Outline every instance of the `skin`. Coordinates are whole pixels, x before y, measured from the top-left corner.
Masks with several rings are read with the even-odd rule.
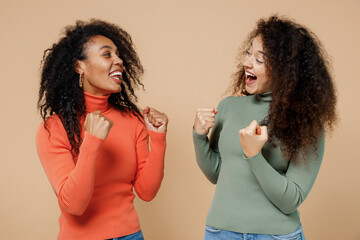
[[[258,154],[261,150],[268,139],[268,135],[267,128],[266,126],[260,126],[256,120],[254,120],[245,128],[240,130],[239,133],[240,142],[245,155],[248,158],[252,157]]]
[[[215,119],[215,115],[219,112],[214,108],[208,107],[206,108],[198,108],[196,112],[196,115],[194,125],[193,127],[196,133],[202,135],[208,134],[209,130],[214,126]]]
[[[90,133],[94,136],[99,138],[105,140],[114,124],[110,119],[102,115],[100,111],[93,111],[95,112],[88,113],[85,120],[84,126],[86,131]]]
[[[258,36],[253,40],[244,60],[243,64],[246,71],[256,76],[257,79],[246,85],[246,91],[251,94],[260,94],[271,91],[271,81],[268,77],[265,64],[266,58],[264,54],[261,37]],[[242,148],[246,157],[250,158],[258,154],[261,150],[268,139],[267,126],[260,126],[256,120],[253,120],[246,128],[239,130],[239,137]],[[210,129],[214,126],[215,116],[218,112],[215,108],[208,107],[206,108],[197,108],[196,114],[193,129],[194,127],[195,132],[201,135],[208,134]]]
[[[271,91],[271,80],[268,76],[265,64],[266,58],[263,48],[262,40],[260,36],[257,36],[252,42],[250,47],[247,51],[247,53],[243,63],[246,72],[249,72],[257,77],[257,78],[253,83],[249,84],[245,80],[246,86],[246,91],[251,94],[260,94]],[[249,158],[254,156],[258,154],[261,150],[268,139],[268,134],[266,126],[260,126],[256,120],[253,120],[246,128],[239,130],[239,136],[241,145],[244,152],[245,156]]]
[[[86,59],[78,62],[78,73],[83,76],[83,90],[91,94],[95,95],[102,96],[106,95],[110,93],[116,93],[121,91],[121,85],[120,87],[121,77],[120,82],[116,82],[111,76],[110,78],[110,73],[117,71],[124,72],[123,61],[119,58],[119,54],[116,46],[110,39],[103,36],[98,35],[92,37],[85,46],[85,53],[87,57]]]
[[[83,90],[91,94],[99,96],[104,96],[113,93],[121,92],[121,76],[117,76],[117,78],[111,77],[110,74],[117,71],[121,73],[124,71],[123,62],[119,57],[119,54],[116,45],[109,38],[99,35],[92,37],[85,46],[85,53],[87,57],[85,60],[78,60],[76,66],[76,71],[83,76]],[[85,122],[85,130],[97,137],[105,140],[114,123],[109,119],[101,114],[99,110],[94,112],[87,114]],[[146,107],[143,112],[145,124],[148,130],[161,133],[166,132],[168,121],[166,114],[160,112],[153,108]]]
[[[160,112],[153,108],[147,106],[143,111],[143,113],[145,124],[148,130],[150,130],[156,132],[163,133],[167,131],[168,118],[167,117],[165,113]]]
[[[261,37],[257,36],[252,42],[249,49],[246,51],[246,55],[243,64],[245,71],[254,75],[258,78],[250,84],[245,80],[246,86],[245,88],[248,93],[253,94],[259,94],[271,91],[271,82],[267,74],[265,64],[266,59],[265,54],[263,49]]]

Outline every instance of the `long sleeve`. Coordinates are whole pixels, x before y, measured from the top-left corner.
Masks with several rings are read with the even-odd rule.
[[[206,135],[198,135],[193,128],[193,139],[195,150],[196,158],[198,165],[204,174],[208,179],[211,183],[216,184],[217,182],[221,166],[221,156],[218,147],[218,143],[222,126],[222,121],[223,105],[224,101],[221,101],[217,107],[218,113],[215,117],[215,122],[214,126],[211,131],[210,141]]]
[[[76,165],[70,150],[70,145],[67,139],[67,136],[62,124],[57,117],[53,116],[47,119],[47,124],[50,134],[45,128],[43,123],[38,129],[36,139],[37,151],[42,164],[55,193],[62,208],[70,214],[75,215],[82,215],[86,209],[91,199],[94,187],[95,167],[96,159],[103,140],[95,137],[89,133],[85,133]]]
[[[137,171],[134,183],[134,188],[136,192],[141,199],[145,201],[151,201],[156,195],[160,187],[164,174],[164,161],[166,145],[166,133],[157,133],[146,129],[146,127],[142,124],[138,124],[138,138],[136,144]],[[149,151],[149,134],[150,136],[150,147],[151,151]]]
[[[304,156],[306,163],[301,162],[297,163],[289,162],[284,159],[279,145],[275,147],[266,143],[260,153],[250,158],[245,157],[238,134],[239,130],[245,128],[254,120],[260,122],[267,117],[272,99],[271,93],[243,96],[228,96],[219,103],[219,115],[209,140],[204,136],[194,136],[194,140],[197,160],[200,167],[205,174],[217,187],[207,217],[206,224],[215,228],[238,232],[249,232],[261,234],[286,234],[299,228],[300,222],[300,217],[297,209],[308,195],[318,174],[324,153],[324,134],[320,135],[317,141],[316,148],[309,147]]]
[[[166,134],[148,132],[145,126],[131,110],[124,108],[120,109],[109,102],[110,94],[103,96],[94,95],[84,92],[86,113],[100,111],[103,116],[109,119],[114,123],[105,140],[100,139],[85,131],[80,132],[83,140],[79,150],[79,155],[74,159],[71,153],[71,147],[64,127],[59,117],[55,114],[46,119],[47,130],[43,123],[38,129],[36,139],[38,155],[49,180],[57,197],[61,213],[59,219],[60,229],[58,239],[65,240],[113,239],[137,232],[141,229],[139,219],[134,204],[135,193],[141,198],[147,201],[151,200],[157,193],[164,175],[164,158],[166,143],[165,138]],[[80,125],[85,126],[82,120]]]
[[[295,211],[306,198],[312,187],[318,174],[324,153],[325,139],[323,132],[317,143],[316,152],[311,147],[307,149],[306,156],[306,163],[296,163],[290,162],[286,174],[282,175],[273,168],[263,156],[261,152],[253,157],[247,159],[248,162],[251,168],[263,190],[272,203],[285,214],[289,214]]]

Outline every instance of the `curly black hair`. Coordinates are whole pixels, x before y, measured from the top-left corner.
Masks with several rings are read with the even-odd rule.
[[[261,40],[265,54],[265,64],[267,74],[271,80],[272,98],[268,115],[260,124],[268,125],[269,143],[275,146],[278,142],[285,158],[295,162],[301,159],[306,162],[305,153],[307,147],[312,146],[316,151],[316,143],[324,128],[331,132],[337,122],[336,104],[337,100],[336,91],[327,54],[315,34],[305,27],[286,18],[274,15],[266,19],[260,19],[257,23],[256,27],[249,35],[240,52],[240,59],[237,72],[234,76],[233,84],[230,88],[233,95],[249,95],[245,88],[245,73],[243,61],[246,51],[252,41],[259,36]]]
[[[45,123],[45,127],[47,130],[46,118],[54,113],[58,115],[66,131],[74,158],[79,154],[79,150],[82,140],[80,135],[81,131],[81,126],[80,121],[86,111],[83,89],[79,85],[79,75],[75,70],[76,61],[87,59],[85,52],[86,43],[94,36],[99,35],[107,37],[116,45],[119,55],[123,62],[124,70],[121,83],[121,92],[109,94],[108,102],[121,111],[133,114],[142,121],[142,116],[139,109],[136,104],[137,98],[134,90],[141,86],[144,90],[144,86],[141,81],[141,77],[144,71],[136,52],[131,38],[129,34],[118,26],[107,22],[96,19],[92,19],[87,22],[77,20],[75,25],[65,26],[65,36],[60,39],[57,43],[53,44],[51,48],[45,50],[42,61],[40,90],[39,91],[38,108]]]

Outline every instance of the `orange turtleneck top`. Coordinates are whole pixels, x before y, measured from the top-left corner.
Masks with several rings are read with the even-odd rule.
[[[137,117],[130,113],[121,112],[109,104],[107,100],[109,96],[95,96],[84,92],[87,113],[100,110],[101,114],[113,121],[114,125],[105,140],[97,138],[84,130],[84,118],[82,122],[82,142],[77,159],[72,158],[71,149],[66,132],[59,118],[56,114],[46,119],[48,132],[42,123],[37,132],[36,141],[38,154],[47,176],[57,197],[61,212],[59,220],[60,231],[57,239],[95,240],[119,237],[131,234],[140,230],[139,220],[133,204],[134,194],[133,189],[142,200],[149,201],[153,199],[158,191],[163,177],[165,148],[166,148],[166,133],[158,133],[147,130],[145,126]],[[151,151],[149,151],[149,134],[151,139],[150,144]]]

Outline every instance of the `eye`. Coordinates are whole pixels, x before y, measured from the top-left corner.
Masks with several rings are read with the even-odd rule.
[[[251,55],[250,51],[248,50],[246,50],[246,55]]]
[[[257,62],[261,64],[264,63],[263,61],[256,59]]]
[[[103,55],[107,57],[110,57],[111,55],[111,53],[109,52],[105,52]]]

